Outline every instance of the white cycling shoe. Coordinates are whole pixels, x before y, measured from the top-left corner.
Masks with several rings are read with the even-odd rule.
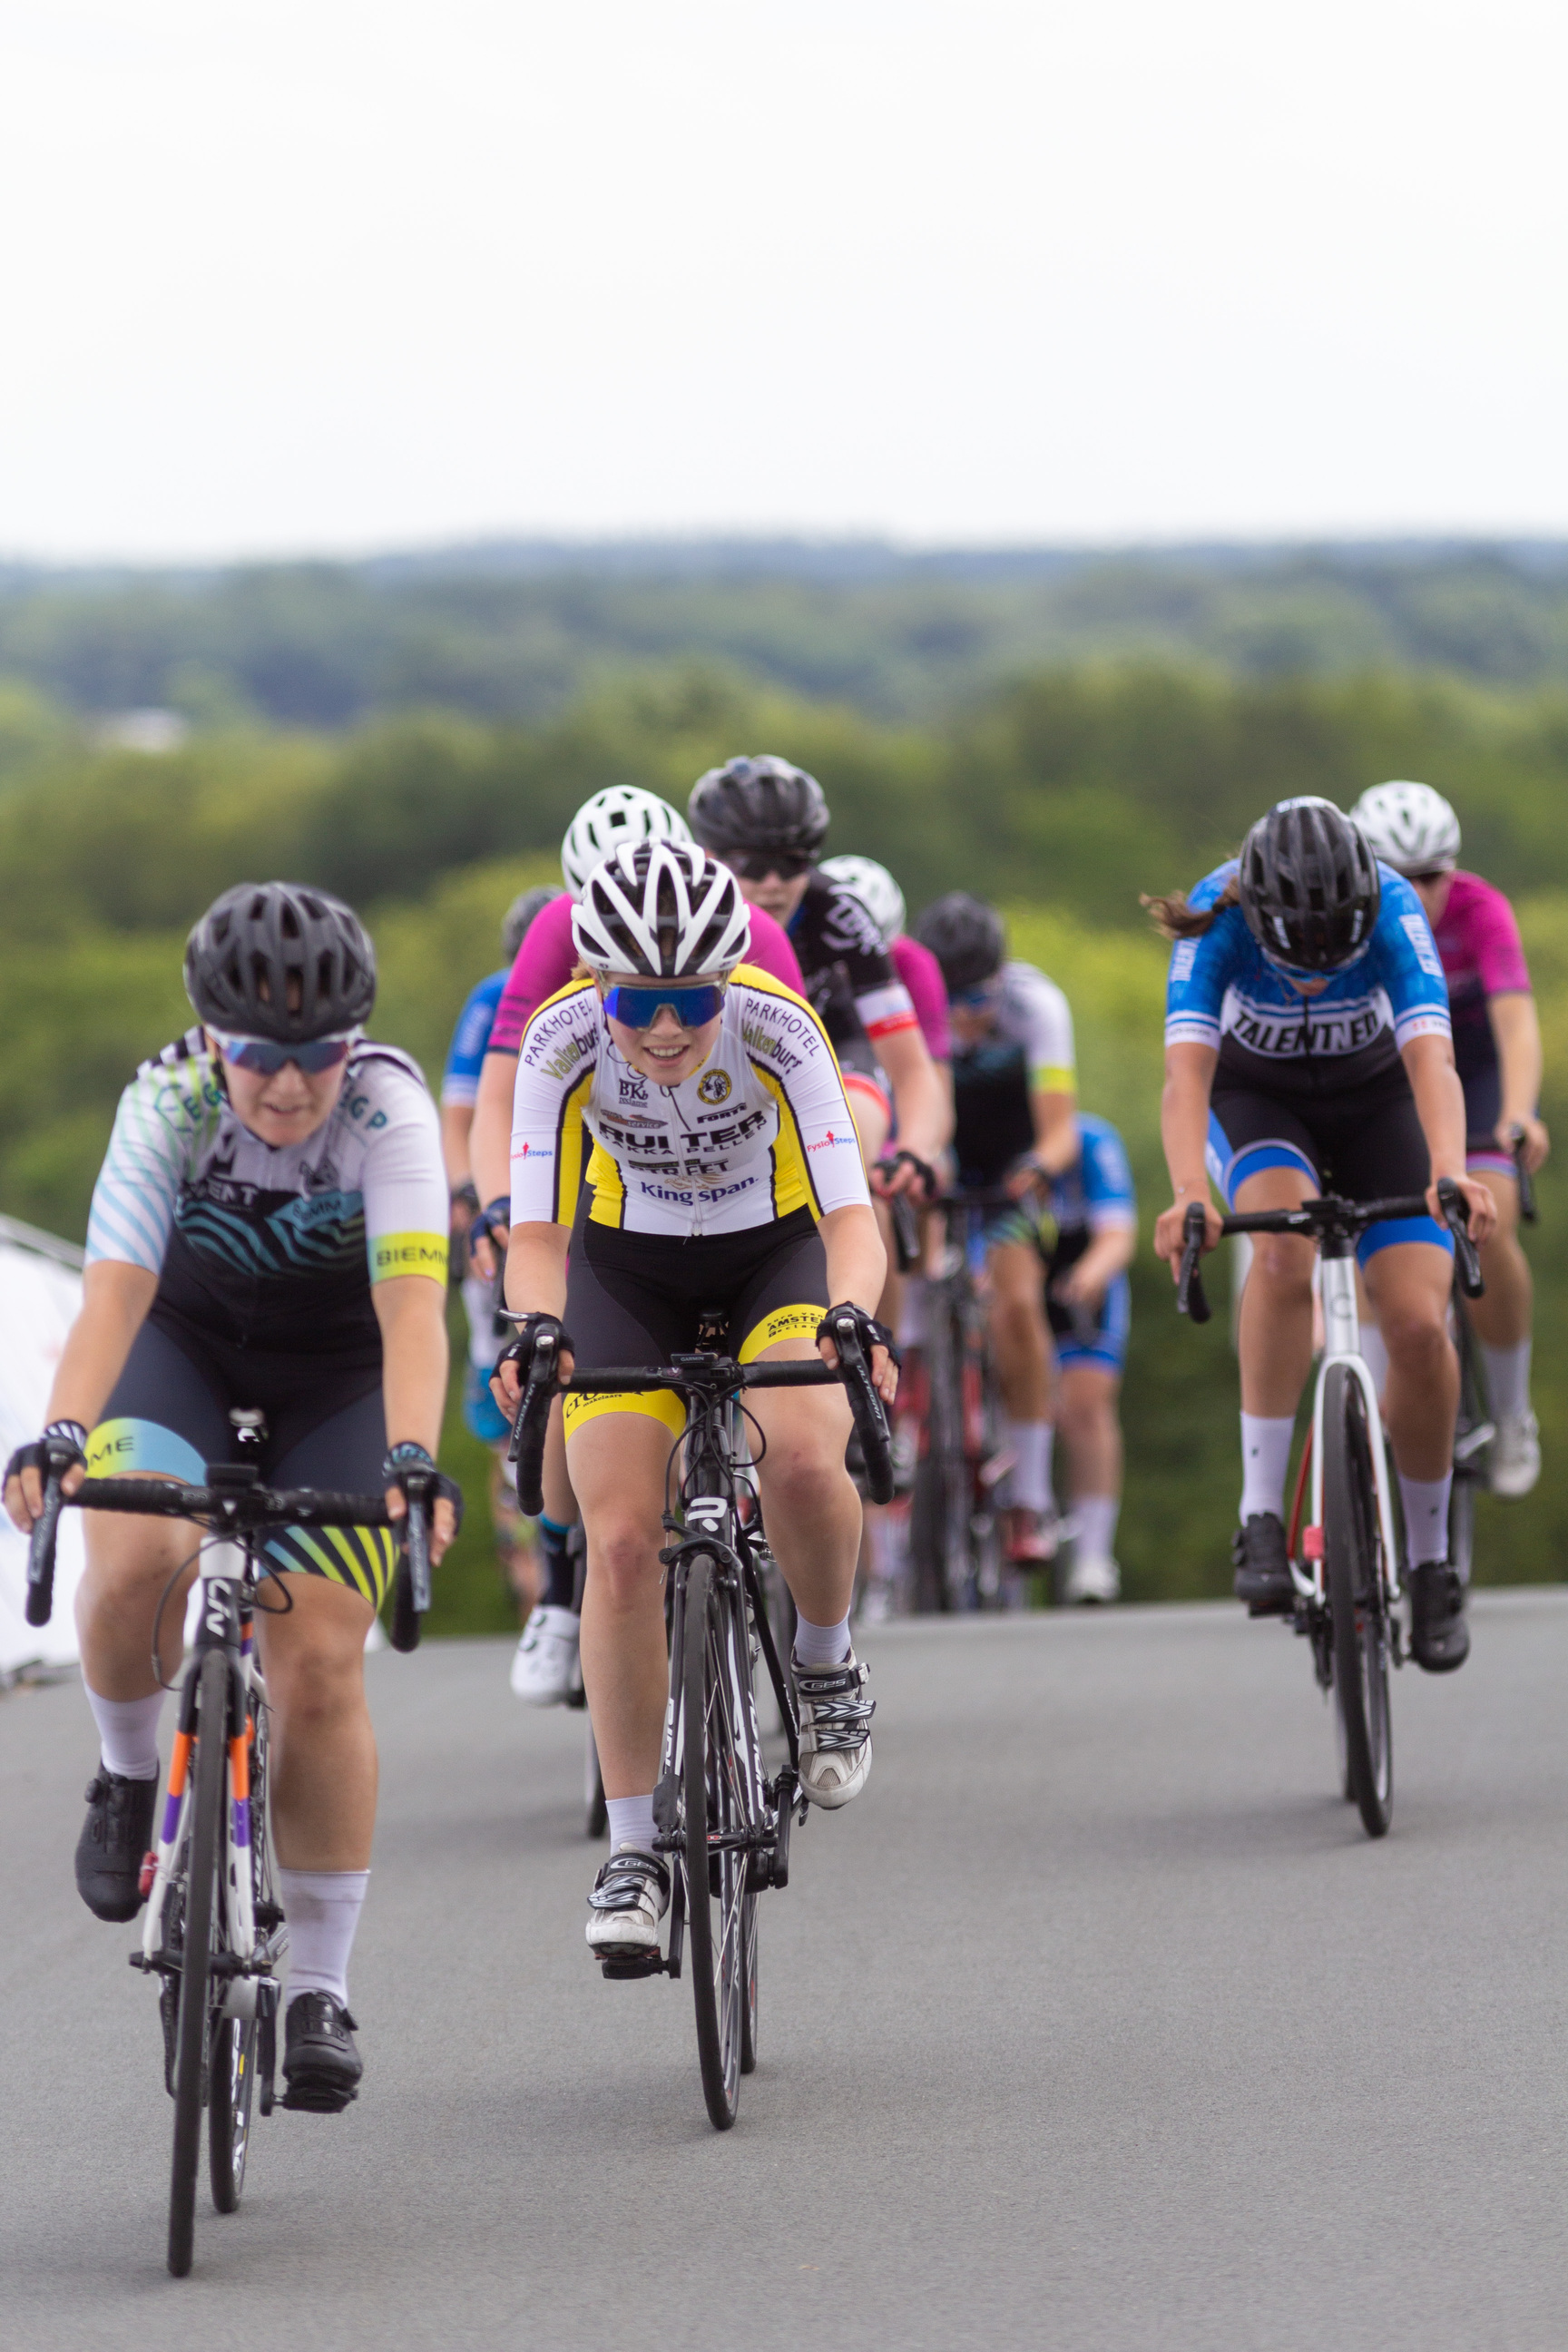
[[[857,1663],[852,1648],[846,1659],[837,1665],[807,1667],[795,1659],[791,1662],[800,1721],[799,1747],[802,1791],[814,1802],[828,1811],[847,1804],[866,1786],[872,1762],[870,1724],[876,1703],[862,1696],[869,1675],[866,1664]]]
[[[633,1845],[620,1848],[599,1869],[589,1898],[590,1915],[584,1934],[590,1949],[602,1959],[634,1959],[658,1952],[658,1926],[668,1907],[671,1885],[668,1867],[658,1857]]]
[[[571,1609],[542,1604],[531,1612],[513,1656],[510,1679],[511,1691],[527,1704],[542,1706],[563,1704],[576,1685],[578,1675],[579,1620]]]
[[[1521,1415],[1498,1416],[1491,1451],[1489,1488],[1500,1497],[1517,1500],[1528,1495],[1538,1482],[1542,1462],[1537,1417],[1529,1410]]]
[[[1069,1604],[1110,1604],[1119,1600],[1121,1592],[1121,1574],[1118,1563],[1109,1556],[1098,1557],[1079,1553],[1074,1559],[1065,1581],[1064,1599]]]

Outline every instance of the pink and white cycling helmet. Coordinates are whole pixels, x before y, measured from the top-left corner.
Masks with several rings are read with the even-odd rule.
[[[1401,874],[1411,875],[1452,870],[1457,865],[1462,841],[1458,820],[1450,803],[1432,787],[1418,782],[1393,780],[1366,790],[1350,812],[1377,857]]]

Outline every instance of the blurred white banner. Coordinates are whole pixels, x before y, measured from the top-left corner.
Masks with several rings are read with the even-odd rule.
[[[38,1435],[58,1354],[80,1300],[80,1251],[33,1229],[0,1217],[0,1462],[16,1446]],[[0,1513],[0,1676],[33,1662],[67,1663],[78,1655],[73,1604],[83,1560],[80,1516],[69,1511],[61,1517],[52,1620],[46,1627],[29,1627],[24,1615],[27,1543]]]

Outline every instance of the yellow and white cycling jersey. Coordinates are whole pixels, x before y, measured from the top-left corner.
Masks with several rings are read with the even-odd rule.
[[[633,1070],[615,1046],[594,982],[574,982],[539,1008],[522,1038],[515,1091],[511,1153],[512,1222],[573,1223],[585,1167],[591,1222],[622,1230],[682,1237],[734,1233],[768,1224],[807,1207],[816,1218],[845,1205],[868,1204],[868,1189],[837,1063],[820,1021],[805,1001],[753,966],[741,965],[731,978],[715,1045],[699,1072],[670,1088]]]

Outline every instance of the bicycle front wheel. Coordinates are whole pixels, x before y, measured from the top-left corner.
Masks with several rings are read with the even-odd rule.
[[[212,2027],[208,2127],[209,2179],[215,2206],[221,2214],[237,2210],[243,2189],[254,2106],[259,2025],[257,2019],[217,2016]],[[250,1862],[253,1899],[258,1919],[265,1916],[273,1896],[267,1811],[268,1717],[259,1707],[252,1717],[249,1775]],[[245,1856],[236,1850],[234,1866],[243,1867]]]
[[[1392,1814],[1393,1770],[1389,1674],[1391,1643],[1371,1442],[1362,1389],[1350,1367],[1331,1365],[1327,1374],[1323,1412],[1324,1544],[1331,1634],[1335,1699],[1342,1728],[1345,1780],[1369,1837],[1385,1834]]]
[[[199,1667],[191,1833],[186,1852],[180,1998],[177,2026],[174,2116],[167,2256],[167,2266],[173,2276],[187,2275],[193,2260],[195,2185],[200,2156],[201,2120],[207,2092],[212,1943],[224,1839],[224,1800],[226,1782],[229,1664],[222,1649],[206,1651]]]
[[[749,1823],[741,1742],[744,1681],[737,1643],[748,1638],[710,1555],[691,1559],[686,1585],[682,1666],[682,1759],[687,1926],[701,2073],[708,2112],[716,2129],[727,2129],[734,2123],[746,2027],[746,1938],[744,1924],[748,1861],[744,1839]]]

